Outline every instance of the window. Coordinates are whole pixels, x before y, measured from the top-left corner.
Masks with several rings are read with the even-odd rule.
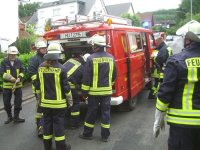
[[[43,19],[45,15],[44,11],[40,11],[39,16],[40,14],[39,18],[42,19]]]
[[[150,41],[150,45],[151,49],[153,49],[157,46],[155,46],[154,37],[151,33],[149,36]]]
[[[57,9],[53,9],[53,17],[58,16],[60,16],[60,10],[62,9],[59,8],[55,8]]]
[[[126,55],[128,51],[128,49],[126,39],[126,35],[125,34],[121,34],[121,41],[123,49],[125,53]]]
[[[69,13],[71,14],[75,14],[75,7],[76,6],[72,5],[70,6],[69,7]]]
[[[132,53],[137,52],[142,50],[142,41],[140,33],[135,33],[129,32],[128,35],[130,49],[130,53]]]

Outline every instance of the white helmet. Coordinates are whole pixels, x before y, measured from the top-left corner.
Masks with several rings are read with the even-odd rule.
[[[50,43],[47,49],[47,52],[48,54],[53,53],[58,53],[59,54],[63,52],[61,51],[64,51],[60,43]]]
[[[93,35],[88,41],[88,43],[92,45],[96,45],[106,47],[106,42],[105,37],[101,36],[100,36],[97,34]]]
[[[87,53],[82,56],[82,57],[85,62],[87,61],[87,59],[90,55],[91,54]]]
[[[200,42],[200,23],[198,22],[197,22],[190,24],[188,27],[188,31],[185,36],[185,38],[186,38],[192,41],[199,42]]]
[[[49,60],[55,60],[62,59],[61,56],[61,52],[62,54],[63,49],[61,45],[62,44],[56,43],[50,43],[47,49],[47,54],[44,55],[44,59]]]
[[[14,46],[10,46],[8,49],[7,54],[18,54],[19,53],[18,49]]]
[[[42,41],[38,41],[35,45],[36,48],[38,49],[42,48],[46,48],[47,46],[46,42]]]

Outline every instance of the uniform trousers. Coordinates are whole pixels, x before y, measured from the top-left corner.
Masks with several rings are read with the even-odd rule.
[[[92,136],[93,131],[95,122],[97,115],[98,107],[100,103],[101,115],[101,137],[104,138],[108,138],[110,134],[110,104],[111,96],[88,96],[88,109],[86,117],[84,126],[84,130],[83,135],[88,137]]]
[[[168,145],[168,150],[200,150],[200,128],[189,128],[179,127],[171,125],[170,126],[169,134]]]

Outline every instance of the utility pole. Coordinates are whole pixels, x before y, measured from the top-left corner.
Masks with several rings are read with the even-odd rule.
[[[192,12],[193,14],[192,9],[192,0],[190,0],[191,5],[190,3],[191,9],[191,21],[192,19]]]

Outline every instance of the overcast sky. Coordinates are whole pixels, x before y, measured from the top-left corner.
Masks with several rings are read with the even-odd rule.
[[[133,4],[134,11],[137,13],[138,12],[155,11],[153,10],[165,9],[178,8],[178,7],[181,2],[181,0],[104,0],[105,4],[108,5],[123,3],[128,2],[132,2]],[[55,1],[57,0],[30,0],[33,1],[41,1],[46,2]]]

